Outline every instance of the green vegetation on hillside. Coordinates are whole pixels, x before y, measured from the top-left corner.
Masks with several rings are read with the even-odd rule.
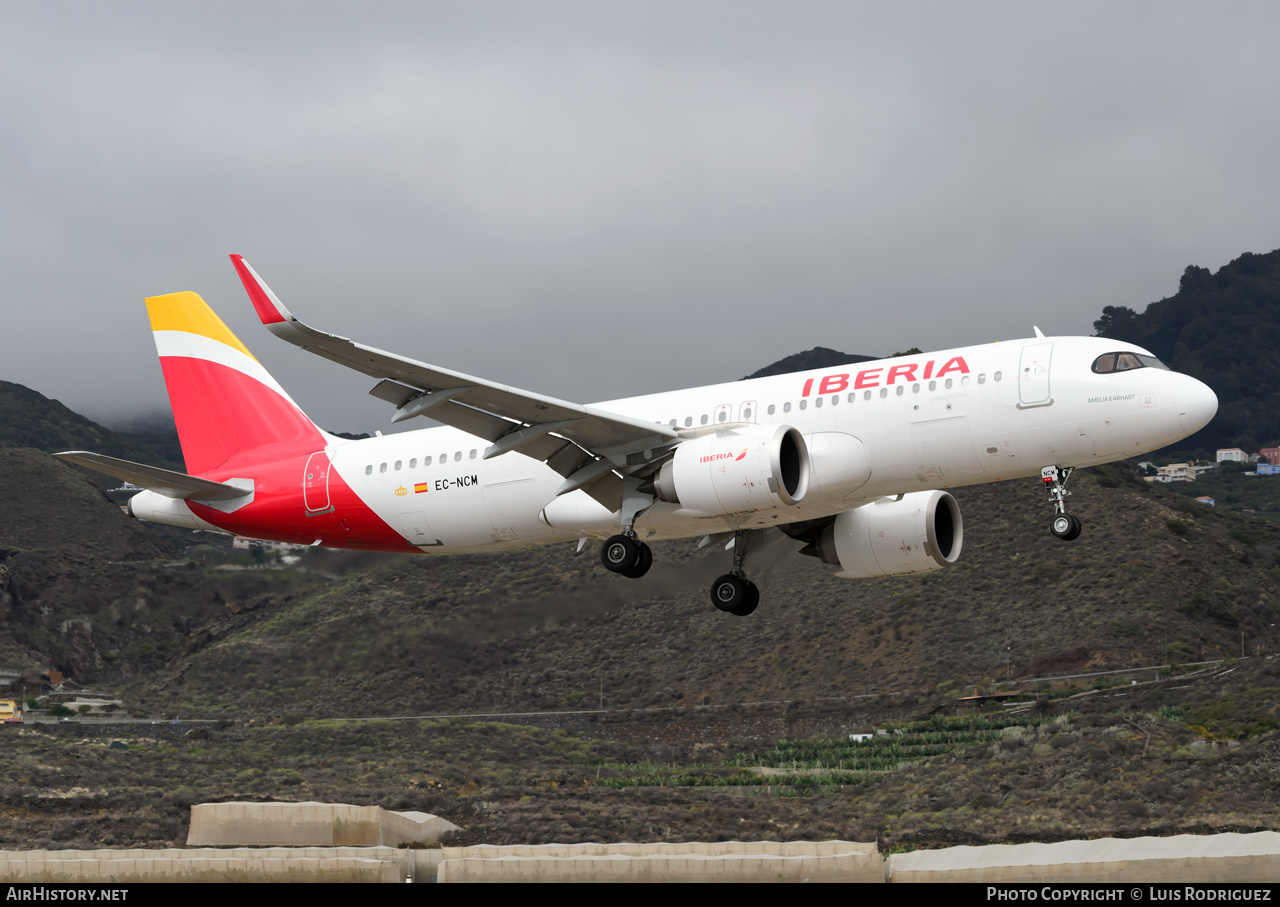
[[[1205,268],[1190,265],[1182,275],[1177,295],[1149,304],[1141,314],[1126,306],[1107,306],[1094,326],[1098,336],[1133,342],[1150,350],[1177,371],[1193,375],[1208,384],[1219,397],[1219,412],[1209,426],[1179,445],[1187,450],[1238,446],[1253,452],[1280,438],[1280,249],[1266,254],[1245,253],[1213,274]]]
[[[843,365],[874,360],[874,356],[843,353],[826,347],[815,348],[785,357],[746,376],[743,380],[787,374],[795,372],[826,368],[833,368]]]

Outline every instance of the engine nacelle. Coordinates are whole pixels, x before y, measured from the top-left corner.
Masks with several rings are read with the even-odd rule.
[[[745,428],[721,430],[684,441],[676,448],[673,458],[664,464],[654,481],[655,494],[660,500],[680,505],[685,515],[710,517],[794,506],[804,498],[810,479],[810,460],[805,440],[797,429],[784,425],[754,425]]]
[[[815,544],[815,554],[826,562],[840,566],[839,577],[865,578],[926,572],[953,565],[959,559],[963,537],[961,514],[955,499],[947,492],[936,490],[910,493],[898,498],[884,498],[839,514]]]

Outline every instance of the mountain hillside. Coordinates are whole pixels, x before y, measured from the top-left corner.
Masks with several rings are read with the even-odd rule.
[[[1141,313],[1125,306],[1107,306],[1094,326],[1099,336],[1128,341],[1147,348],[1177,371],[1193,375],[1208,384],[1219,397],[1219,414],[1205,429],[1178,445],[1185,450],[1238,446],[1253,452],[1280,439],[1280,249],[1266,254],[1245,253],[1216,272],[1192,265],[1185,269],[1176,295],[1149,304]]]
[[[0,664],[24,670],[57,669],[81,683],[109,683],[125,678],[147,678],[153,671],[177,664],[182,652],[199,643],[199,637],[295,591],[323,581],[281,571],[211,571],[199,560],[180,559],[153,526],[129,518],[78,469],[33,449],[0,449],[0,595]]]
[[[376,715],[566,708],[718,704],[907,691],[913,698],[1007,678],[1191,661],[1276,649],[1280,528],[1246,516],[1224,513],[1134,481],[1124,467],[1078,474],[1071,500],[1086,529],[1075,543],[1059,542],[1044,527],[1050,513],[1037,482],[1026,481],[956,490],[965,518],[964,554],[955,568],[922,575],[866,581],[839,580],[832,568],[797,553],[800,544],[783,540],[746,565],[763,590],[761,609],[742,620],[713,609],[705,587],[730,564],[722,550],[696,551],[691,541],[655,545],[655,568],[638,582],[600,570],[593,545],[577,556],[569,544],[490,555],[392,558],[292,600],[288,608],[266,608],[228,632],[204,635],[202,644],[132,691],[151,710],[179,704],[192,713],[229,714],[246,707],[315,718],[341,710]]]
[[[51,452],[67,450],[89,450],[107,455],[163,467],[185,471],[176,432],[153,434],[133,434],[112,431],[72,411],[64,405],[22,385],[0,380],[0,448],[34,448]]]
[[[877,357],[844,353],[824,347],[815,348],[785,357],[746,376],[743,380],[747,380],[816,369],[837,367],[843,365],[874,360]]]

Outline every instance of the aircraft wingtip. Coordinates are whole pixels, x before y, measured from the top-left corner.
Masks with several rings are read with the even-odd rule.
[[[229,256],[261,322],[266,326],[287,321],[290,316],[288,311],[265,283],[241,255],[233,253]]]

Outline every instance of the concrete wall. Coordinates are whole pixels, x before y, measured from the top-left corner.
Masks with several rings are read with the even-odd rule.
[[[331,847],[297,848],[262,848],[124,849],[0,851],[0,882],[45,881],[66,880],[46,877],[46,873],[73,874],[78,881],[116,880],[120,862],[131,864],[130,871],[137,872],[139,866],[146,866],[147,878],[130,878],[138,881],[156,879],[175,881],[174,873],[195,873],[202,880],[215,880],[204,876],[213,871],[210,860],[236,860],[232,872],[238,880],[259,880],[259,875],[277,875],[283,872],[309,876],[318,875],[318,881],[403,881],[417,876],[415,856],[421,851],[384,847]],[[174,869],[157,869],[152,865],[157,861],[176,865]],[[388,878],[385,867],[390,867],[396,877]],[[376,871],[366,864],[380,864]],[[336,867],[342,878],[332,876]],[[372,880],[364,877],[377,874]]]
[[[713,856],[666,854],[635,856],[518,857],[443,859],[436,878],[440,882],[824,882],[883,881],[883,866],[879,854],[849,853],[837,855],[795,856],[725,854]]]
[[[985,883],[1084,882],[1128,883],[1133,882],[1273,882],[1280,877],[1280,832],[1261,832],[1252,834],[1184,835],[1160,838],[1104,839],[1047,844],[993,845],[981,847],[954,847],[943,850],[891,855],[886,862],[889,882],[981,882]]]
[[[1273,882],[1280,877],[1280,832],[1247,834],[1229,834],[953,848],[893,855],[883,862],[874,844],[847,842],[735,842],[668,844],[561,844],[412,849],[389,847],[267,847],[53,851],[0,851],[0,882],[260,881],[368,882],[438,881],[868,881],[915,882],[1031,883],[1036,882]]]
[[[781,856],[811,856],[853,853],[878,854],[876,842],[862,843],[842,841],[800,842],[772,842],[768,841],[732,842],[647,843],[627,843],[605,844],[601,843],[522,845],[476,845],[464,847],[445,847],[440,850],[445,860],[476,858],[488,859],[512,856],[527,857],[564,857],[617,855],[634,856],[665,855],[695,855],[702,856],[771,854]]]
[[[418,812],[395,813],[376,807],[312,802],[282,803],[228,802],[194,805],[191,810],[191,822],[187,846],[360,846],[397,845],[409,842],[436,843],[441,835],[458,827],[438,817]]]
[[[0,863],[0,873],[5,881],[31,883],[137,882],[343,882],[397,883],[402,881],[400,870],[393,862],[339,857],[266,859],[237,857],[145,856],[146,851],[132,851],[128,856],[109,859],[48,858]]]

